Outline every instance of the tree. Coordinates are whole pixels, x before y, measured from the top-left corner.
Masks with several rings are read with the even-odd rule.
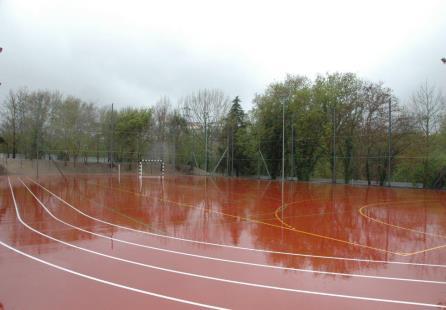
[[[118,151],[118,161],[126,161],[130,163],[140,159],[142,150],[144,149],[149,139],[149,129],[152,124],[152,109],[144,109],[126,108],[118,112],[115,129],[117,141],[116,148]]]
[[[50,142],[47,138],[48,131],[50,127],[50,118],[53,108],[58,105],[62,99],[62,95],[58,92],[53,92],[46,90],[37,90],[29,93],[26,97],[21,114],[20,118],[23,125],[23,133],[22,137],[23,146],[23,150],[27,157],[32,158],[40,158],[45,152]]]
[[[286,96],[286,90],[280,82],[269,86],[263,95],[256,95],[254,102],[255,103],[254,114],[259,141],[258,146],[259,150],[263,156],[271,176],[274,180],[280,173],[280,167],[282,151],[282,128],[280,120],[282,119],[282,109],[281,100],[285,100]]]
[[[242,164],[241,159],[242,154],[241,150],[237,145],[237,138],[239,134],[241,129],[245,126],[245,114],[240,104],[241,100],[237,95],[232,102],[232,105],[229,111],[227,119],[226,131],[227,133],[227,142],[228,146],[227,150],[228,154],[227,156],[228,160],[228,174],[232,176],[235,169],[235,175],[239,176],[242,168]]]
[[[203,134],[204,153],[203,151],[204,170],[208,171],[209,145],[209,138],[213,136],[218,136],[218,130],[221,129],[222,122],[227,114],[229,106],[229,101],[222,91],[214,89],[213,90],[203,89],[184,98],[182,103],[186,118],[193,128],[200,128]]]
[[[282,140],[283,130],[282,125],[283,109],[285,109],[285,156],[286,162],[285,167],[296,166],[298,178],[308,179],[319,159],[320,146],[319,139],[321,131],[319,126],[325,124],[325,118],[321,112],[320,102],[313,100],[310,81],[305,77],[288,75],[285,81],[271,84],[263,95],[257,95],[255,99],[254,116],[259,143],[259,147],[267,162],[272,179],[280,175],[282,153]],[[294,168],[284,172],[289,175],[294,175]],[[295,132],[301,138],[297,140],[293,137]],[[293,158],[289,159],[291,153]]]
[[[421,146],[424,151],[423,154],[423,175],[422,182],[424,187],[428,186],[435,173],[432,160],[430,156],[433,147],[432,138],[433,134],[437,133],[441,121],[444,116],[445,100],[441,93],[435,86],[431,85],[427,81],[421,85],[418,89],[411,97],[411,104],[412,110],[416,123],[417,127],[421,134],[424,142]]]
[[[12,158],[16,158],[17,146],[17,140],[18,112],[18,99],[16,93],[10,90],[7,98],[4,102],[4,107],[6,117],[5,122],[6,131],[10,131],[9,132],[11,139],[12,154]],[[8,158],[9,156],[9,150],[8,152]]]
[[[21,111],[23,111],[26,100],[28,93],[26,89],[22,88],[15,92],[10,90],[7,97],[3,103],[2,109],[5,117],[3,125],[3,130],[5,134],[5,138],[10,142],[6,143],[11,146],[12,158],[16,158],[18,148],[19,138],[23,123]],[[9,157],[9,150],[8,155]]]
[[[363,165],[363,170],[369,186],[371,185],[372,179],[379,178],[380,182],[384,183],[387,169],[382,169],[387,166],[385,161],[387,153],[387,137],[386,137],[388,126],[388,109],[389,99],[396,104],[396,100],[392,100],[392,94],[390,89],[383,87],[382,83],[377,83],[365,82],[362,88],[363,113],[360,122],[360,127],[358,145],[361,156],[365,158],[365,162]],[[391,111],[396,111],[394,106]]]
[[[429,140],[432,134],[436,132],[439,128],[440,123],[442,119],[445,106],[445,100],[442,95],[441,91],[437,90],[435,86],[431,85],[427,81],[420,86],[416,92],[412,94],[411,99],[412,107],[416,122],[418,127],[421,131],[426,141],[426,145],[429,145],[430,141]]]
[[[293,162],[291,164],[292,176],[296,175],[299,180],[309,180],[315,169],[317,164],[322,158],[326,150],[324,143],[329,127],[324,110],[322,102],[318,100],[312,84],[307,80],[299,87],[294,91],[290,102],[291,132],[291,138],[289,143]]]
[[[153,125],[152,123],[154,145],[152,145],[152,152],[155,152],[152,156],[157,158],[161,158],[165,161],[169,160],[168,159],[168,141],[169,121],[171,110],[171,106],[169,98],[163,97],[159,100],[158,100],[153,108]]]
[[[95,138],[97,127],[97,121],[98,117],[96,107],[91,103],[85,103],[80,99],[72,96],[68,96],[53,107],[51,114],[49,130],[52,140],[52,146],[60,159],[64,159],[66,164],[72,156],[75,166],[79,156],[84,155],[84,163],[88,155],[88,149],[92,149],[95,144]]]
[[[344,174],[344,179],[347,184],[351,180],[353,171],[353,156],[356,151],[354,141],[359,122],[362,116],[363,110],[361,99],[361,89],[363,81],[358,78],[354,73],[336,73],[317,77],[315,83],[316,100],[318,100],[325,111],[327,116],[327,122],[331,122],[331,133],[327,137],[326,146],[331,145],[331,155],[332,159],[330,163],[333,173],[333,182],[336,178],[337,166],[337,158],[339,157],[343,165]]]
[[[184,154],[185,150],[185,141],[187,141],[186,137],[188,133],[187,121],[183,116],[178,109],[175,109],[170,115],[168,122],[169,134],[170,139],[172,142],[172,150],[173,166],[175,170],[180,163],[183,164],[186,162],[180,157],[180,161],[177,161],[178,154]]]

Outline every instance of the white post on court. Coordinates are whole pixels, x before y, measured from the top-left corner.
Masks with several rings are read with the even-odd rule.
[[[118,164],[118,181],[120,184],[120,164]]]

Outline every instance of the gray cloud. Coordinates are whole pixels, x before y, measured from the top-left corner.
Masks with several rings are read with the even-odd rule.
[[[102,104],[145,106],[151,105],[162,96],[169,96],[174,103],[183,96],[202,88],[220,88],[230,97],[241,96],[245,109],[251,108],[251,101],[255,93],[263,91],[267,84],[284,78],[287,73],[314,76],[318,73],[338,71],[353,71],[365,78],[384,81],[404,101],[416,86],[427,79],[446,91],[446,66],[441,64],[440,58],[446,56],[446,49],[443,31],[446,27],[443,15],[446,7],[441,1],[414,5],[403,2],[387,6],[388,13],[372,6],[368,13],[354,1],[342,1],[328,11],[320,10],[322,4],[331,6],[330,2],[317,1],[305,4],[284,1],[264,3],[239,4],[235,2],[216,8],[205,2],[193,1],[187,6],[181,2],[169,1],[163,4],[132,1],[125,4],[110,2],[66,1],[38,0],[30,2],[20,0],[10,1],[0,1],[0,45],[5,48],[0,57],[0,98],[4,97],[9,89],[21,87],[54,89]],[[377,1],[374,6],[386,5]],[[394,20],[384,19],[393,16]]]

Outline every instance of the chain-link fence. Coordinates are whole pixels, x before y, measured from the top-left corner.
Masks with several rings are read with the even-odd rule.
[[[53,174],[137,174],[139,162],[143,159],[153,159],[162,160],[165,165],[165,175],[205,175],[275,179],[282,179],[282,163],[285,180],[341,183],[363,185],[445,188],[446,176],[446,156],[434,148],[428,151],[420,148],[425,142],[409,136],[409,142],[401,143],[401,137],[394,136],[395,146],[393,149],[386,136],[376,140],[381,145],[365,144],[374,137],[363,136],[353,138],[358,140],[350,148],[344,136],[338,135],[335,153],[333,150],[333,137],[329,136],[325,145],[315,145],[318,149],[309,155],[304,152],[309,148],[305,145],[305,138],[287,137],[283,148],[281,139],[269,140],[231,141],[231,132],[227,135],[222,134],[222,130],[211,130],[206,142],[202,128],[197,127],[181,134],[181,139],[174,135],[162,139],[153,136],[147,141],[138,140],[136,133],[127,132],[129,138],[133,139],[130,146],[117,139],[112,145],[109,132],[87,132],[94,137],[101,136],[94,145],[90,144],[80,145],[74,150],[51,148],[51,141],[48,136],[41,136],[38,143],[32,145],[22,153],[15,154],[15,158],[3,148],[0,160],[2,174],[22,174],[35,176]]]

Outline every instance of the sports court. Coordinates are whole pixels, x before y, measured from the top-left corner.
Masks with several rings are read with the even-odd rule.
[[[446,1],[250,1],[164,1],[0,0],[0,310],[179,309],[307,310],[446,309],[446,44]]]
[[[5,309],[52,308],[76,309],[151,308],[185,309],[189,308],[238,309],[304,308],[309,309],[403,309],[446,308],[446,193],[442,191],[325,184],[305,182],[285,181],[282,189],[281,181],[222,177],[187,176],[141,177],[136,173],[46,175],[38,178],[20,175],[0,177],[0,272],[2,276],[0,301]]]

